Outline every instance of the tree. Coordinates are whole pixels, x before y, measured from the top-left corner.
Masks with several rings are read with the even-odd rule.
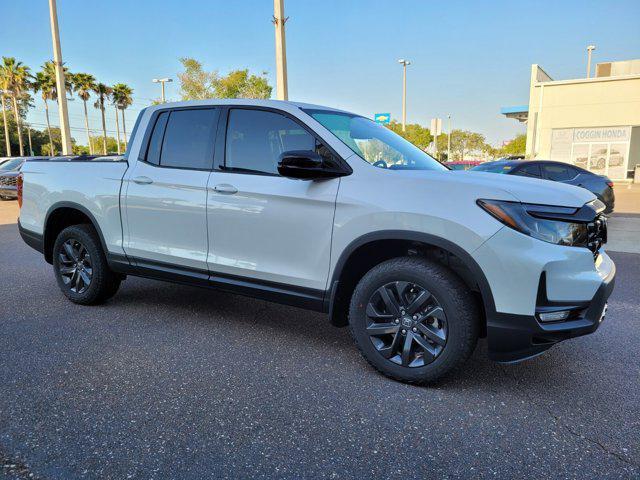
[[[485,137],[481,134],[465,130],[452,130],[451,135],[451,150],[453,159],[464,161],[465,154],[471,152],[477,152],[482,150],[485,145]]]
[[[0,97],[2,109],[3,117],[3,122],[5,138],[6,154],[9,158],[11,155],[11,144],[9,130],[9,126],[7,116],[7,108],[5,95],[9,90],[9,79],[0,65]]]
[[[54,151],[53,141],[51,131],[50,119],[49,115],[48,100],[56,100],[55,87],[55,73],[52,68],[53,64],[50,62],[43,64],[42,71],[37,72],[33,86],[34,92],[36,93],[40,92],[45,108],[45,114],[50,147],[51,151]]]
[[[215,84],[215,96],[218,98],[237,98],[266,99],[270,98],[272,93],[272,87],[268,84],[268,80],[264,76],[250,75],[248,69],[238,70],[230,72],[227,76],[218,78]]]
[[[103,134],[103,140],[102,144],[103,150],[103,154],[106,155],[108,151],[107,144],[106,124],[105,117],[105,102],[109,100],[113,92],[110,87],[102,83],[96,83],[94,90],[97,96],[97,100],[94,104],[94,107],[100,109],[101,113],[102,126]],[[117,148],[118,152],[121,149]]]
[[[205,71],[201,63],[193,58],[184,57],[180,60],[185,70],[177,75],[180,82],[180,94],[182,100],[193,100],[215,98],[243,98],[266,99],[271,97],[272,89],[264,73],[260,75],[250,74],[248,69],[235,70],[222,77],[215,71]]]
[[[202,64],[193,58],[183,57],[180,61],[184,69],[183,73],[178,73],[178,78],[180,82],[180,94],[182,100],[198,100],[212,98],[215,96],[215,83],[218,77],[217,72],[208,72],[203,69]]]
[[[125,147],[126,149],[127,141],[126,128],[124,111],[132,104],[132,95],[133,91],[127,84],[119,83],[114,85],[112,89],[112,94],[113,102],[116,106],[117,109],[120,109],[122,115],[122,119],[123,137]]]
[[[3,79],[2,83],[6,85],[12,99],[16,122],[16,127],[18,132],[19,150],[21,156],[24,156],[24,149],[21,125],[21,112],[18,103],[26,89],[29,88],[29,81],[30,77],[29,68],[13,57],[3,57],[3,62],[0,68]]]
[[[96,83],[95,79],[92,75],[84,73],[76,73],[71,75],[71,83],[75,92],[77,93],[79,98],[83,101],[86,134],[89,148],[89,153],[92,154],[93,152],[91,145],[87,106],[87,102],[90,97],[90,93],[96,89]]]
[[[402,132],[402,125],[393,119],[387,126],[388,128],[423,150],[427,149],[433,140],[433,136],[431,134],[429,129],[417,124],[406,124],[406,131]]]
[[[46,129],[41,130],[31,129],[32,147],[35,155],[54,155],[60,152],[62,147],[61,133],[59,127],[51,126],[51,140]],[[7,112],[8,129],[10,133],[9,139],[12,151],[17,152],[19,144],[15,119],[12,111]],[[0,116],[0,132],[4,127],[4,117]],[[72,144],[75,144],[75,139],[72,139]],[[53,150],[51,149],[51,141],[53,143]]]
[[[499,154],[504,156],[515,155],[524,155],[526,150],[526,134],[519,134],[510,141],[499,150]]]

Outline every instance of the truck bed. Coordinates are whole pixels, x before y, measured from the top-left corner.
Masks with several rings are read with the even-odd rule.
[[[24,186],[23,201],[19,219],[21,227],[35,234],[42,235],[51,212],[61,207],[73,207],[81,210],[98,225],[102,227],[105,245],[109,251],[122,253],[122,228],[120,214],[120,194],[123,177],[129,165],[123,156],[58,156],[34,158],[28,160],[22,168]]]

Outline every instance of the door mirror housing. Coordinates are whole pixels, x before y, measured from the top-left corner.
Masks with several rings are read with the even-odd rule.
[[[327,166],[319,154],[310,150],[290,150],[282,153],[279,158],[278,165],[278,172],[283,176],[288,178],[308,180],[315,180],[333,178],[346,175],[347,173],[341,170]]]

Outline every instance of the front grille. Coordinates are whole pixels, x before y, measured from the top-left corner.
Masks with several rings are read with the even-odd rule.
[[[607,241],[607,220],[606,216],[602,214],[598,214],[593,221],[587,224],[587,247],[594,253],[594,258],[597,257],[599,250]]]
[[[17,177],[13,176],[9,177],[0,177],[0,186],[17,186]]]

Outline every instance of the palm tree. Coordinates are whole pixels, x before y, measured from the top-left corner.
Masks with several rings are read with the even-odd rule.
[[[109,100],[109,99],[112,94],[112,89],[108,86],[102,83],[97,83],[93,91],[97,94],[97,99],[93,106],[101,110],[102,123],[103,135],[103,154],[106,155],[107,153],[107,138],[105,116],[105,101]]]
[[[95,79],[92,75],[84,73],[76,73],[71,76],[71,81],[74,90],[82,100],[84,105],[85,125],[88,141],[89,153],[93,155],[93,150],[91,142],[91,138],[89,128],[87,106],[87,102],[90,97],[90,93],[96,89],[96,83]]]
[[[8,85],[10,94],[13,102],[13,107],[17,127],[19,144],[20,156],[24,156],[24,149],[21,126],[21,118],[18,103],[18,99],[22,97],[24,91],[28,88],[30,76],[29,68],[18,61],[13,57],[3,57],[3,62],[1,68]]]
[[[125,150],[127,145],[127,141],[125,119],[124,111],[132,104],[132,95],[133,91],[130,87],[125,84],[120,83],[113,86],[113,100],[116,108],[121,110],[122,116],[124,142]]]
[[[4,69],[0,66],[0,97],[2,108],[3,117],[4,125],[4,130],[6,145],[6,153],[9,158],[11,155],[11,146],[8,126],[7,117],[6,113],[7,109],[5,101],[5,96],[9,89],[9,80],[5,73]]]
[[[54,145],[53,143],[50,122],[48,103],[49,100],[56,100],[57,96],[56,89],[55,68],[52,62],[46,62],[42,67],[42,71],[37,72],[33,86],[34,92],[36,93],[41,92],[41,96],[44,103],[48,135],[50,146],[50,154],[55,155]]]

